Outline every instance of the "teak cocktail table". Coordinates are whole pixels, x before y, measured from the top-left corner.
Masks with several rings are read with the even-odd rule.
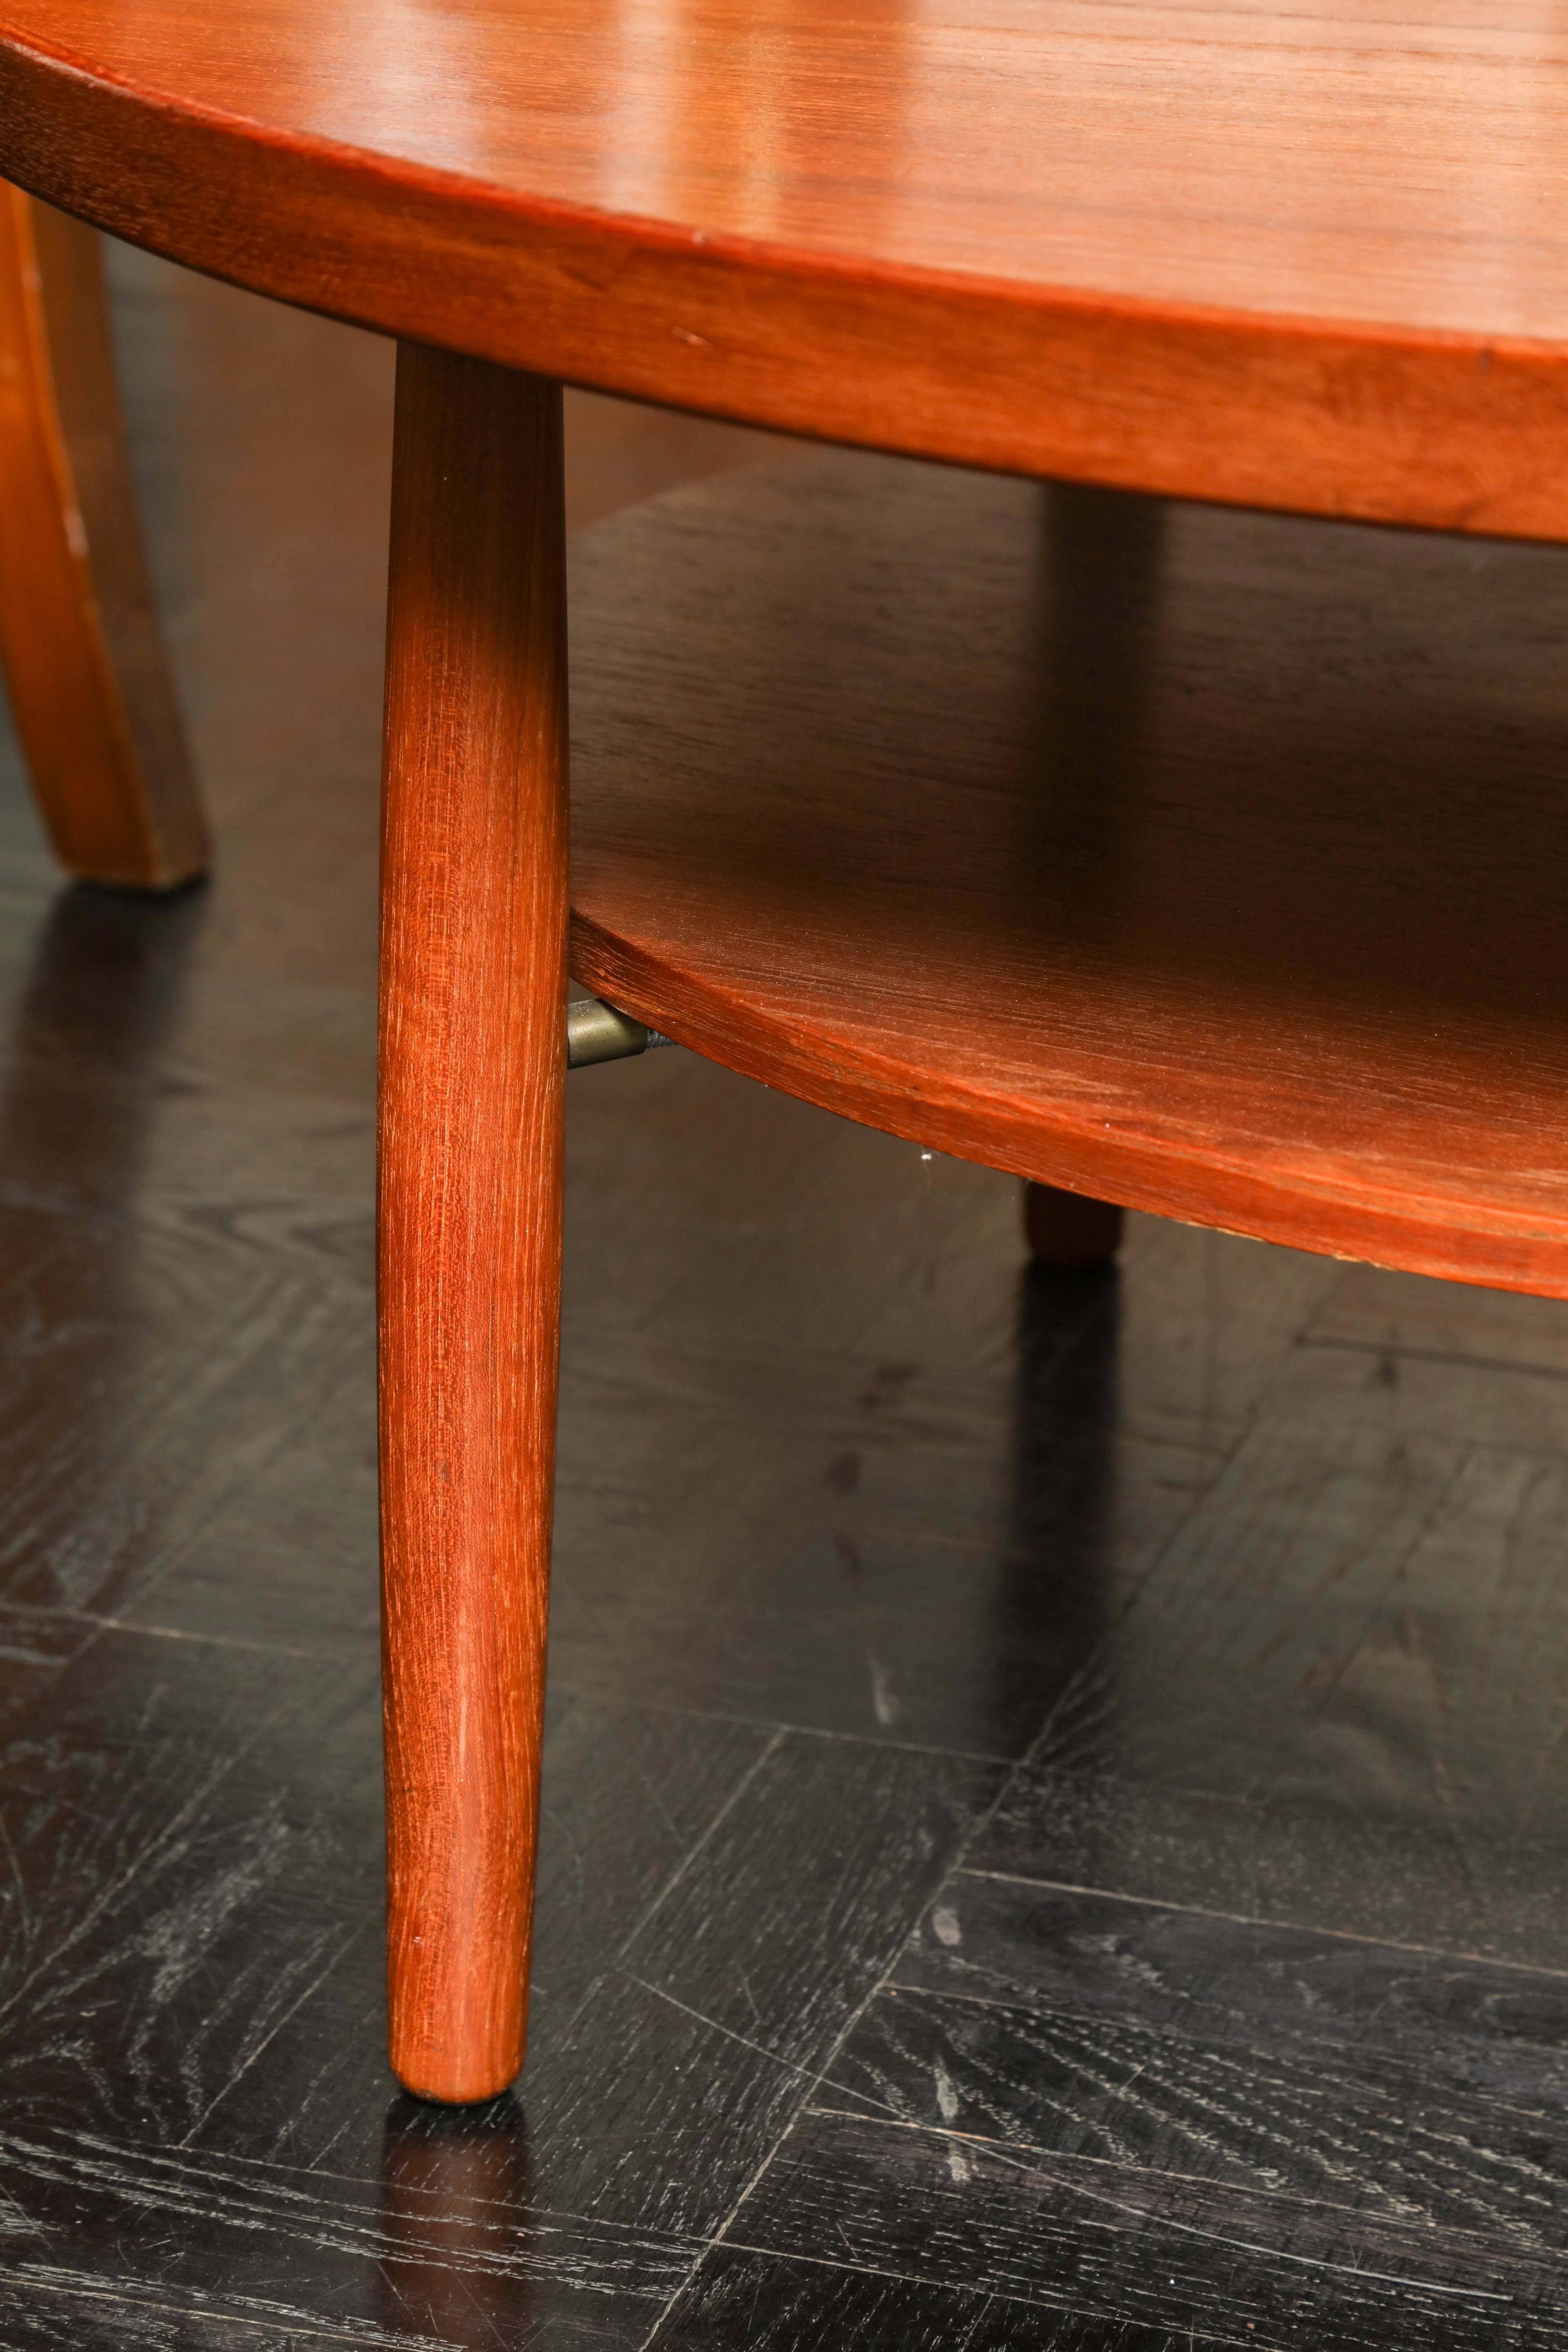
[[[379,1299],[393,2065],[410,2089],[456,2102],[495,2093],[521,2063],[540,1738],[556,1375],[568,893],[561,380],[962,467],[1101,487],[1041,495],[1016,484],[822,460],[647,514],[586,552],[574,965],[583,979],[685,1044],[859,1118],[1089,1193],[1313,1247],[1523,1289],[1568,1294],[1565,742],[1561,569],[1543,550],[1454,543],[1106,499],[1105,488],[1524,541],[1568,540],[1568,28],[1555,9],[1460,9],[1453,0],[1238,0],[1228,10],[1134,0],[889,0],[830,10],[795,0],[0,0],[0,172],[58,207],[202,269],[399,337],[385,736]]]

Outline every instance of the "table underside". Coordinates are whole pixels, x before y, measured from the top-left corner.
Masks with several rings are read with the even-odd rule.
[[[1136,1206],[1298,1245],[1492,1285],[1568,1296],[1568,1021],[1562,979],[1568,900],[1568,551],[1234,512],[833,453],[803,457],[682,490],[596,528],[575,542],[572,587],[574,972],[632,1013],[734,1068],[923,1144]]]

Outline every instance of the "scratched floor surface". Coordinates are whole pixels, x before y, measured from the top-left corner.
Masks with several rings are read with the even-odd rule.
[[[514,2098],[450,2116],[396,2096],[383,2061],[371,1274],[375,782],[389,380],[385,348],[126,256],[117,269],[127,380],[161,593],[220,834],[214,887],[163,908],[56,887],[6,744],[0,835],[0,2346],[269,2352],[323,2344],[661,2352],[1167,2352],[1225,2344],[1317,2352],[1522,2352],[1567,2346],[1568,1308],[1452,1290],[1139,1220],[1116,1278],[1026,1276],[1009,1182],[850,1128],[676,1054],[574,1078],[563,1444],[533,2051]],[[574,418],[577,515],[753,452],[745,441],[582,407]]]

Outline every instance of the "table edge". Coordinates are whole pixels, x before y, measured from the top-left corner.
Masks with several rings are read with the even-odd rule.
[[[1568,540],[1568,343],[1199,306],[852,260],[577,206],[168,100],[0,28],[0,171],[34,194],[127,240],[257,292],[368,328],[660,404],[818,438],[982,467],[1236,504],[1488,535]]]

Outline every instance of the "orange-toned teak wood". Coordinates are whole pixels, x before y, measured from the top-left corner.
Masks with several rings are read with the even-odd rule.
[[[906,456],[1249,509],[1568,541],[1568,39],[1560,11],[1246,0],[1221,11],[1128,0],[897,0],[866,13],[798,0],[715,0],[658,16],[606,0],[449,0],[420,16],[426,70],[385,74],[383,16],[289,0],[0,0],[0,168],[43,197],[181,261],[402,339],[388,692],[381,1270],[394,2064],[410,2087],[454,2100],[497,2091],[520,2062],[538,1759],[557,1321],[565,817],[559,409],[545,377]],[[1031,499],[995,480],[865,491],[824,459],[807,541],[797,481],[618,531],[583,608],[575,930],[582,978],[673,1035],[838,1112],[1134,1206],[1432,1273],[1568,1296],[1568,1196],[1561,1179],[1563,856],[1554,644],[1535,615],[1551,581],[1517,549],[1432,592],[1426,545],[1296,526],[1289,553],[1211,503],[1159,530],[1166,593],[1055,569],[1125,642],[1097,669],[1040,553]],[[849,593],[881,509],[902,562]],[[1017,691],[962,704],[994,659]],[[854,709],[875,727],[876,758],[851,757]],[[977,633],[973,601],[991,580],[1001,621]],[[24,268],[14,315],[42,315]]]
[[[450,0],[416,15],[420,69],[387,72],[384,14],[301,0],[0,0],[0,167],[54,202],[197,268],[388,332],[676,407],[965,464],[1230,502],[1550,539],[1568,536],[1568,277],[1561,226],[1568,194],[1568,30],[1558,7],[1237,0],[1223,8],[1124,0],[889,0],[866,11],[804,0],[715,0],[648,11],[612,0]]]
[[[153,888],[175,886],[203,871],[208,852],[204,817],[153,609],[120,414],[97,232],[10,187],[0,185],[0,652],[40,812],[61,862],[79,877]]]
[[[456,2103],[499,2093],[521,2064],[537,1820],[558,1357],[567,825],[562,417],[558,385],[406,344],[399,352],[391,547],[383,866],[379,1276],[384,1677],[388,1804],[390,2045],[393,2068],[411,2091]]]

